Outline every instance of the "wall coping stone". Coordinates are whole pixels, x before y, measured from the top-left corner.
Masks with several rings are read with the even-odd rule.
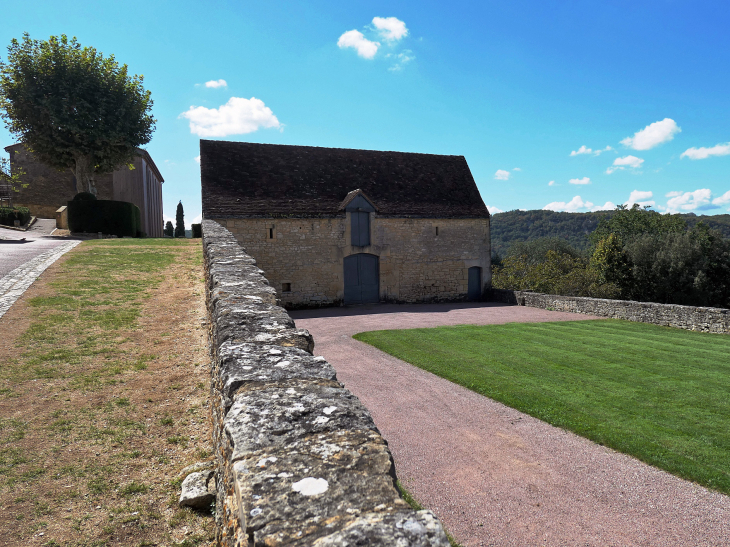
[[[202,221],[208,319],[212,361],[211,398],[214,443],[217,463],[216,503],[217,543],[225,547],[290,546],[345,547],[350,545],[444,547],[450,546],[440,521],[428,510],[413,511],[397,492],[394,463],[389,449],[364,405],[337,380],[335,370],[323,357],[313,357],[314,340],[306,330],[298,328],[277,300],[275,291],[231,233],[214,221]]]
[[[730,333],[730,309],[644,302],[542,294],[529,291],[520,291],[501,289],[491,289],[492,300],[506,303],[539,308],[635,321],[696,331],[725,334]]]

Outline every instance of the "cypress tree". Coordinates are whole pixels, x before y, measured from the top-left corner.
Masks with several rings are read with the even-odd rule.
[[[164,235],[168,237],[173,237],[174,235],[174,229],[171,221],[167,221],[167,222],[164,228]]]
[[[185,231],[184,216],[183,207],[181,201],[180,201],[177,207],[176,212],[176,222],[174,234],[174,237],[185,237]]]

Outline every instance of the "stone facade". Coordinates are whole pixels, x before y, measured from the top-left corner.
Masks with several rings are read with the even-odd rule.
[[[140,149],[134,160],[132,170],[125,166],[112,173],[97,174],[94,179],[97,199],[132,202],[140,208],[143,231],[150,237],[162,237],[163,222],[162,205],[162,185],[164,180],[147,152]],[[60,207],[64,206],[78,193],[74,174],[71,170],[59,171],[40,162],[20,143],[4,148],[10,154],[11,170],[21,169],[25,172],[20,181],[29,185],[13,195],[13,205],[28,207],[32,215],[42,218],[55,218],[56,212]]]
[[[371,245],[364,247],[352,246],[350,212],[334,218],[259,218],[217,219],[219,223],[229,229],[248,253],[254,256],[285,306],[289,308],[342,304],[344,294],[343,259],[358,252],[379,256],[380,301],[417,303],[461,300],[467,297],[468,269],[475,266],[481,268],[483,291],[491,283],[490,218],[444,219],[380,217],[377,213],[370,213]]]
[[[726,309],[641,302],[552,295],[522,291],[516,291],[500,289],[491,289],[492,300],[508,303],[552,310],[586,314],[680,328],[688,330],[716,333],[730,334],[730,310]]]
[[[392,456],[365,406],[337,380],[334,368],[321,357],[312,356],[314,343],[308,331],[296,328],[292,319],[277,303],[276,294],[251,256],[245,253],[231,233],[213,221],[202,222],[206,289],[212,357],[211,401],[217,469],[216,488],[217,544],[227,547],[274,546],[346,547],[351,545],[421,547],[448,547],[449,543],[442,526],[430,511],[414,511],[401,499],[395,486],[396,476]]]

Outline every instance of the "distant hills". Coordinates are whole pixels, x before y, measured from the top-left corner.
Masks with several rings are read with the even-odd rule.
[[[587,249],[589,243],[587,237],[597,226],[601,219],[612,215],[614,211],[604,211],[581,213],[556,212],[545,210],[533,210],[527,211],[516,210],[492,215],[491,230],[492,252],[504,256],[512,242],[525,241],[542,237],[558,237],[566,240],[574,247],[582,250]],[[721,232],[726,238],[730,238],[730,214],[710,215],[680,214],[691,228],[701,220],[710,227]]]

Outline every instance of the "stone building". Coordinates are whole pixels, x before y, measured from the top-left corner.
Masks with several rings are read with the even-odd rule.
[[[228,228],[265,273],[287,308],[379,302],[429,302],[479,299],[490,282],[490,216],[463,156],[454,156],[212,141],[201,140],[201,170],[203,218],[215,221]]]
[[[162,237],[163,222],[162,195],[163,178],[148,152],[138,148],[132,170],[125,166],[111,173],[95,175],[95,182],[97,199],[131,202],[140,208],[143,231],[150,237]],[[21,188],[19,193],[13,193],[13,205],[28,207],[32,215],[42,218],[55,218],[55,211],[72,199],[77,192],[76,185],[76,178],[70,170],[60,171],[41,163],[19,142],[4,149],[10,154],[11,169],[15,171],[19,168],[26,172],[21,181],[29,184],[27,188]]]

